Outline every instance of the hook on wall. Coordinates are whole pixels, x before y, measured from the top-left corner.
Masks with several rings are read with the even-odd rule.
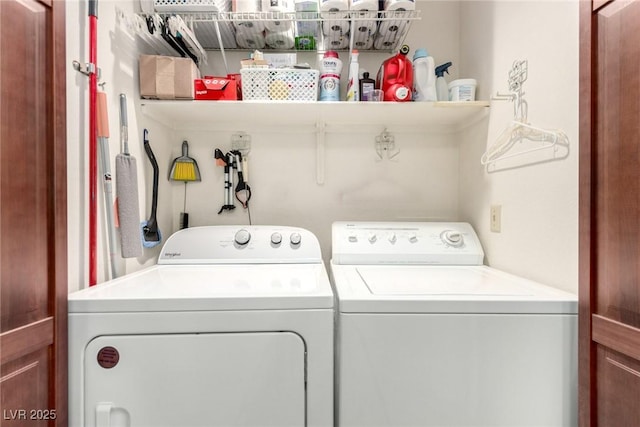
[[[390,160],[396,157],[401,151],[395,147],[395,137],[387,131],[386,127],[383,132],[375,138],[375,147],[376,153],[380,160],[384,160],[385,156],[389,160]]]
[[[248,157],[251,147],[251,136],[242,131],[232,135],[231,140],[231,146],[233,150],[239,151],[244,158]]]
[[[513,62],[512,67],[508,74],[509,93],[508,94],[497,92],[495,96],[492,96],[492,100],[507,100],[513,102],[514,110],[514,119],[523,122],[527,122],[528,106],[527,102],[524,98],[525,93],[523,87],[523,83],[528,79],[528,60],[517,60]]]

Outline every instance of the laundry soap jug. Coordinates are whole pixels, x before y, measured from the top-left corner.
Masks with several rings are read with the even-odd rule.
[[[333,51],[326,51],[320,64],[320,75],[319,82],[320,90],[319,101],[340,101],[340,78],[342,67],[342,62],[339,58],[337,52]]]
[[[413,69],[414,73],[413,88],[413,101],[426,101],[433,102],[437,100],[435,67],[434,60],[428,53],[426,49],[420,48],[415,51],[413,58]]]
[[[449,101],[449,92],[448,85],[444,77],[445,71],[448,75],[448,69],[452,64],[451,62],[447,62],[447,63],[440,65],[435,68],[436,79],[436,83],[437,101]]]
[[[412,100],[413,77],[413,70],[411,62],[407,57],[410,49],[408,45],[403,45],[398,54],[384,61],[379,70],[376,80],[376,86],[383,91],[384,101],[389,101],[404,102]]]

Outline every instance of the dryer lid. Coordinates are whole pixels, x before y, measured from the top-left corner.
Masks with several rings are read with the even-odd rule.
[[[371,265],[349,266],[331,265],[341,312],[366,313],[532,313],[540,314],[549,313],[577,313],[577,300],[575,295],[485,266],[375,266]]]
[[[121,278],[70,294],[68,302],[69,312],[138,312],[244,310],[281,310],[333,308],[333,295],[326,271],[323,264],[288,264],[266,265],[157,265]]]

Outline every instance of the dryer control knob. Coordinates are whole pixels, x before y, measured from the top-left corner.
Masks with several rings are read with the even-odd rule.
[[[371,233],[368,238],[369,242],[373,244],[374,243],[375,243],[377,239],[377,235],[375,233]]]
[[[419,240],[418,239],[417,235],[414,234],[409,237],[409,242],[414,243],[415,243]]]
[[[389,242],[393,244],[396,243],[397,239],[397,237],[395,233],[392,233],[388,238]]]
[[[348,241],[354,243],[358,241],[357,235],[353,234],[348,236]]]
[[[299,233],[295,232],[290,235],[290,241],[292,245],[297,245],[301,243],[301,236]]]
[[[282,241],[282,235],[278,232],[274,232],[271,236],[271,243],[275,245],[277,245],[281,243]]]
[[[443,242],[451,246],[455,247],[459,247],[463,245],[464,241],[462,234],[460,232],[453,230],[447,230],[442,233],[441,238]]]
[[[251,235],[248,230],[244,229],[241,229],[236,232],[234,239],[237,244],[242,246],[247,244],[250,240],[251,239]]]

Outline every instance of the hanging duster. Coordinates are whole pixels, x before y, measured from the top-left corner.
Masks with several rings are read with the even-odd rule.
[[[142,256],[142,243],[139,229],[140,225],[140,215],[138,195],[137,176],[137,166],[136,159],[129,153],[126,96],[120,93],[120,117],[121,151],[116,157],[116,190],[121,242],[121,253],[123,258],[130,258]]]

